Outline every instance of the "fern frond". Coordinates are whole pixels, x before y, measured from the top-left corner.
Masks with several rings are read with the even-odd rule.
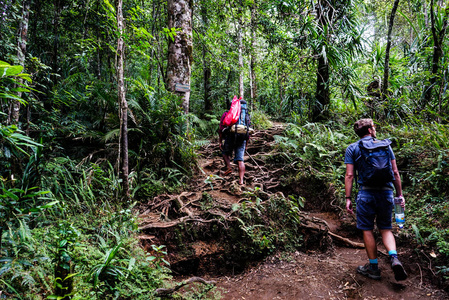
[[[121,131],[117,128],[118,129],[114,129],[105,134],[104,139],[103,137],[104,142],[114,141],[114,140],[118,139],[118,137],[120,132]]]
[[[193,142],[194,146],[201,147],[205,146],[211,143],[210,140],[197,140]]]

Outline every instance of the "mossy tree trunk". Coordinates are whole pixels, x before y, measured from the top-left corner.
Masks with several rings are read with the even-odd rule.
[[[180,28],[180,31],[177,31],[176,35],[169,39],[168,52],[167,77],[167,89],[177,94],[183,98],[183,108],[185,113],[189,113],[190,89],[191,67],[193,61],[192,48],[193,50],[192,28],[192,14],[193,0],[167,0],[168,18],[168,29]]]
[[[25,68],[25,58],[27,50],[26,48],[27,44],[28,34],[28,27],[30,11],[31,0],[23,0],[22,7],[22,16],[21,20],[19,24],[18,43],[18,64]],[[20,115],[20,106],[21,106],[19,101],[12,101],[10,108],[9,118],[8,123],[13,124],[18,124]],[[24,81],[20,76],[18,79],[18,84],[22,85]],[[16,93],[19,98],[23,97],[22,96],[22,92],[20,91]]]
[[[128,178],[129,174],[128,157],[128,130],[127,125],[128,107],[126,96],[124,77],[124,62],[125,51],[123,35],[124,31],[123,13],[122,11],[123,1],[119,0],[117,2],[117,26],[119,35],[117,45],[117,80],[118,98],[120,109],[120,145],[119,158],[121,153],[121,157],[122,173],[124,194],[126,199],[129,199],[129,183]]]

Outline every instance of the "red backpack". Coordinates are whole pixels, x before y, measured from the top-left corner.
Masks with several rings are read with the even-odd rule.
[[[223,125],[226,126],[230,126],[238,122],[240,115],[241,108],[240,101],[242,98],[243,97],[237,98],[237,96],[234,96],[231,106],[228,112],[223,121]]]

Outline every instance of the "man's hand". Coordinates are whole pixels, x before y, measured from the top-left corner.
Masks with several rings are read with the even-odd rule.
[[[397,197],[400,198],[401,198],[401,207],[405,207],[405,200],[403,196],[401,195]]]
[[[354,214],[352,206],[352,202],[350,198],[347,198],[346,201],[346,209],[349,214]]]

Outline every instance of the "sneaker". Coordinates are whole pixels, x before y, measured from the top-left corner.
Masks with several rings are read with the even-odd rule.
[[[380,269],[376,270],[372,270],[370,265],[368,262],[366,265],[357,267],[357,271],[358,273],[363,275],[372,279],[378,280],[381,279],[381,273]]]
[[[407,274],[401,263],[397,257],[392,257],[391,260],[391,264],[395,277],[396,280],[399,281],[407,279]]]

